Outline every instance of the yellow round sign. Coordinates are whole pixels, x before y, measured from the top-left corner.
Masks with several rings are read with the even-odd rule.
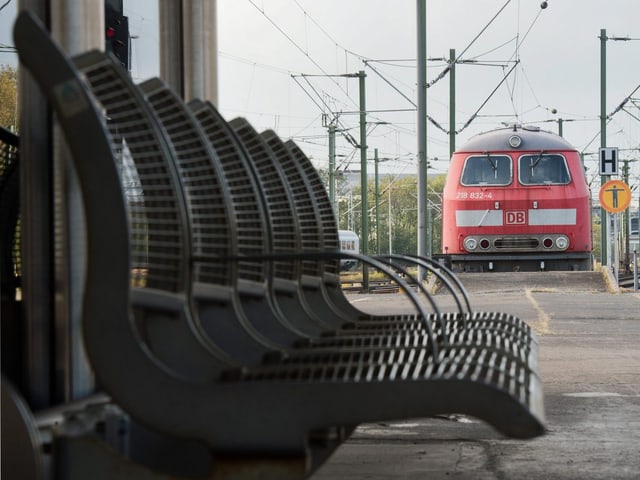
[[[619,213],[626,209],[630,204],[632,196],[631,191],[627,184],[620,180],[609,180],[601,188],[599,192],[599,200],[602,208],[611,213]]]

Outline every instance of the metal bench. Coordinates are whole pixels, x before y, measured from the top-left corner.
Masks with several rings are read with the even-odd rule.
[[[297,233],[302,250],[311,252],[315,249],[336,251],[338,239],[337,230],[326,191],[317,173],[306,156],[291,142],[287,145],[283,144],[274,132],[266,131],[259,136],[245,120],[237,118],[229,123],[246,144],[252,144],[254,153],[251,158],[258,164],[257,157],[263,156],[270,160],[263,161],[264,168],[258,172],[260,179],[273,177],[279,172],[283,181],[294,179],[301,182],[305,179],[314,180],[315,186],[308,182],[306,188],[284,188],[290,195],[289,217],[293,218],[302,210],[302,206],[315,203],[319,206],[313,210],[315,217],[306,222],[299,222],[298,227],[307,231]],[[316,312],[322,312],[324,318],[331,318],[336,329],[324,332],[325,337],[364,335],[378,332],[382,335],[388,335],[393,331],[423,330],[423,320],[415,315],[391,316],[368,316],[357,310],[345,298],[339,286],[336,263],[322,259],[315,263],[307,274],[307,281],[301,280],[306,299]],[[446,312],[438,319],[439,312],[429,316],[436,328],[445,325],[447,332],[470,333],[480,329],[487,334],[494,332],[507,336],[514,342],[521,345],[531,357],[532,366],[536,364],[536,346],[535,339],[528,325],[514,316],[496,312],[473,312],[465,291],[451,272],[438,265],[429,264],[429,268],[443,280],[456,300],[460,312]],[[339,345],[335,339],[309,339],[297,345],[320,346]],[[343,345],[347,346],[353,339],[343,339]],[[318,246],[318,239],[324,239],[324,245]],[[304,242],[306,238],[313,239],[313,243]],[[443,275],[439,274],[438,268],[445,270]],[[266,198],[279,198],[274,194]],[[277,210],[281,211],[285,208],[280,206]],[[455,292],[456,286],[461,293]]]
[[[31,71],[52,105],[67,140],[80,181],[86,218],[87,262],[83,325],[86,348],[100,385],[134,420],[173,439],[205,445],[211,463],[203,462],[203,468],[266,471],[274,478],[305,478],[319,466],[354,426],[363,422],[428,416],[448,412],[465,413],[485,420],[505,434],[525,439],[544,432],[541,384],[536,372],[508,348],[474,342],[447,344],[422,334],[423,345],[407,348],[332,349],[300,356],[300,361],[288,362],[281,355],[284,350],[268,328],[241,317],[227,321],[236,334],[233,349],[205,326],[208,308],[231,302],[241,310],[250,296],[269,303],[264,290],[276,260],[303,259],[304,255],[261,257],[263,245],[250,254],[208,250],[206,240],[222,234],[232,243],[243,233],[237,229],[234,238],[225,224],[208,225],[194,216],[215,211],[228,222],[231,209],[223,193],[198,197],[198,187],[211,193],[214,176],[220,185],[230,185],[236,178],[215,162],[222,147],[217,139],[207,144],[207,134],[173,101],[166,104],[168,111],[189,121],[190,136],[182,143],[170,112],[165,117],[158,105],[169,97],[152,100],[155,86],[148,84],[139,89],[110,57],[95,51],[68,60],[51,41],[45,31],[28,14],[20,13],[15,29],[15,42],[23,65]],[[241,287],[233,280],[220,290],[206,275],[219,275],[232,280],[242,267],[254,272],[255,282]],[[413,296],[426,328],[430,316]],[[215,262],[222,266],[222,271],[210,269]],[[264,352],[275,352],[259,363]],[[386,265],[367,259],[384,270]],[[199,179],[199,167],[207,172]]]
[[[236,132],[243,142],[239,145],[221,117],[212,106],[201,102],[195,102],[190,105],[207,133],[213,150],[224,151],[224,159],[219,162],[223,165],[221,174],[230,169],[234,184],[229,186],[229,200],[232,205],[236,198],[242,204],[234,209],[238,212],[247,208],[247,198],[254,199],[264,197],[268,207],[266,211],[272,215],[267,222],[267,230],[264,229],[264,221],[258,221],[261,209],[251,205],[251,220],[261,228],[249,229],[238,242],[241,248],[243,241],[254,248],[261,245],[265,255],[273,251],[277,252],[292,253],[291,239],[298,238],[295,217],[297,213],[305,210],[304,205],[314,205],[309,196],[302,208],[293,210],[291,202],[287,208],[285,180],[293,177],[277,167],[278,163],[268,153],[268,148],[247,123],[237,120],[231,123],[231,127],[236,122]],[[238,302],[240,311],[246,303],[258,303],[260,308],[252,313],[247,313],[246,318],[260,330],[264,331],[267,338],[273,339],[274,326],[280,341],[299,338],[299,331],[307,331],[311,328],[318,328],[323,318],[322,312],[316,323],[297,307],[293,312],[289,310],[283,315],[280,310],[274,311],[280,301],[276,295],[274,303],[266,301],[265,294],[264,280],[253,287],[252,294],[261,301],[257,302],[248,296]],[[140,85],[156,112],[162,119],[169,134],[183,138],[197,138],[198,134],[188,112],[176,113],[184,108],[178,98],[158,80],[151,80]],[[275,261],[269,278],[272,285],[282,282],[295,282],[294,272],[296,264],[283,257]],[[482,330],[481,334],[487,347],[492,345],[491,330],[498,322],[493,314],[493,321],[481,323],[482,328],[460,329],[456,334],[466,342],[471,341],[473,336],[478,337],[475,330]],[[191,161],[187,163],[180,162],[181,175],[185,180],[188,192],[193,190],[188,187],[191,178],[214,177],[213,173],[204,174],[206,168]],[[535,359],[529,344],[524,342],[530,338],[522,339],[523,348],[517,349],[520,338],[507,339],[514,345],[514,351],[518,358],[524,359],[535,365]],[[199,237],[195,236],[194,242],[206,251],[220,251],[219,245],[211,241],[212,237]],[[198,265],[209,271],[213,271],[222,264],[219,258],[209,257],[208,263],[201,255]],[[198,198],[190,203],[200,206],[206,203],[207,194],[219,197],[218,193],[206,192],[200,187],[193,191]],[[214,343],[218,345],[230,342],[229,337],[210,327],[209,332]],[[200,309],[200,323],[215,325],[217,314]],[[422,330],[418,332],[409,332],[416,346],[421,345],[425,348],[427,334]],[[301,258],[302,262],[311,265],[311,273],[320,274],[323,262]],[[219,287],[212,278],[198,281],[200,290],[215,289]],[[257,182],[252,182],[246,176],[253,172],[257,177]],[[238,253],[228,249],[225,256],[234,258]],[[199,232],[209,230],[197,224],[193,230]],[[263,257],[256,258],[261,262],[251,272],[260,271]],[[192,157],[194,140],[190,140],[189,155]],[[287,293],[293,292],[293,296],[302,288],[287,289]],[[464,323],[464,319],[455,323],[459,329]],[[245,344],[238,346],[240,350],[251,348]],[[303,249],[307,252],[314,252],[314,247]],[[297,351],[296,358],[307,355]],[[246,172],[239,171],[241,165],[245,165]],[[314,233],[313,238],[320,239],[322,235]],[[289,325],[282,339],[283,327]],[[306,246],[303,241],[297,241],[300,247]],[[405,342],[409,336],[401,332]],[[234,225],[232,217],[226,223]],[[336,330],[324,330],[325,335]],[[291,344],[284,344],[283,348],[291,348]],[[252,278],[244,278],[245,285]],[[308,223],[315,224],[313,216]],[[238,285],[238,290],[242,289],[242,281]],[[437,321],[437,317],[432,317],[429,321]],[[223,156],[219,153],[216,158],[220,160]],[[254,189],[247,194],[247,189],[251,189],[252,184]],[[205,218],[201,214],[198,222]],[[193,213],[192,218],[196,219],[197,215]],[[291,328],[291,323],[295,323],[295,327]],[[302,184],[302,177],[297,179]],[[320,248],[315,244],[315,251]],[[312,208],[309,214],[314,215]],[[304,284],[304,280],[300,280],[300,284]],[[260,323],[268,323],[266,327]],[[215,188],[212,181],[211,188]],[[250,257],[252,252],[248,251]]]
[[[298,350],[290,352],[286,355],[271,355],[268,360],[275,366],[281,362],[288,364],[296,363],[300,364],[304,363],[308,364],[320,361],[327,363],[329,358],[338,359],[334,361],[352,363],[362,361],[354,359],[378,355],[376,362],[385,362],[391,364],[401,364],[413,356],[425,355],[429,351],[428,336],[418,334],[414,332],[412,338],[419,341],[411,345],[404,344],[396,338],[395,350],[391,350],[392,342],[387,342],[384,353],[382,346],[378,344],[378,351],[370,351],[371,343],[364,349],[342,349],[338,351],[325,352],[302,352]],[[450,346],[471,345],[478,345],[491,349],[495,349],[499,355],[510,356],[528,366],[535,363],[530,356],[532,352],[527,348],[523,348],[510,338],[503,338],[498,335],[492,337],[491,327],[495,325],[499,326],[501,318],[496,314],[489,314],[484,316],[485,323],[480,326],[487,328],[482,332],[482,328],[462,330],[455,339],[450,340]],[[164,99],[163,104],[168,103],[171,97],[174,104],[174,112],[178,107],[179,100],[165,87],[159,81],[152,81],[142,87],[150,93],[149,98],[156,96]],[[212,107],[204,107],[200,106],[191,106],[199,112],[198,116],[206,125],[210,122],[220,122],[222,118],[217,115]],[[219,126],[217,130],[218,136],[212,134],[210,138],[214,147],[218,142],[227,145],[234,142],[233,138],[229,136],[228,130]],[[186,178],[191,178],[189,165],[184,165],[181,175]],[[178,122],[182,127],[174,129],[184,135],[188,128],[183,123]],[[259,154],[256,148],[247,148],[247,153],[253,152],[251,159],[255,161],[255,156]],[[213,267],[221,261],[209,257],[209,267]],[[250,137],[245,137],[243,142],[245,146],[252,144]],[[419,353],[414,350],[402,350],[402,347],[416,347]],[[236,154],[242,155],[241,146],[236,146]],[[252,197],[259,197],[261,192],[255,190]],[[265,196],[269,198],[271,192],[266,188]],[[240,159],[236,158],[235,165],[242,163]],[[196,260],[206,262],[206,258],[202,257]],[[238,198],[242,196],[232,194],[231,198]],[[209,110],[209,115],[204,115],[203,110]],[[203,201],[203,197],[199,197],[198,205]],[[272,198],[282,198],[277,195],[271,195]],[[169,124],[167,131],[173,130]],[[207,244],[206,240],[197,243]],[[279,259],[286,260],[285,256]],[[299,257],[304,261],[304,256]],[[279,211],[285,208],[281,206]],[[524,345],[526,339],[522,339]],[[405,336],[402,340],[409,338]]]
[[[237,143],[222,119],[212,106],[199,102],[190,105],[207,132],[213,150],[224,150],[227,158],[220,163],[229,163],[236,185],[229,186],[229,200],[238,199],[245,206],[248,198],[255,199],[261,196],[278,201],[276,206],[269,205],[268,212],[278,212],[277,220],[268,221],[267,232],[264,227],[253,229],[253,240],[249,232],[243,235],[243,240],[253,247],[261,244],[265,255],[272,251],[290,253],[291,248],[289,239],[297,237],[295,228],[290,227],[296,223],[291,205],[287,208],[283,199],[284,182],[283,171],[277,171],[277,163],[268,154],[268,148],[264,144],[260,149],[261,140],[246,122],[234,121],[239,128],[235,130],[243,141],[246,151]],[[154,109],[162,120],[169,135],[176,135],[174,144],[181,139],[191,138],[188,159],[193,157],[195,139],[198,135],[193,120],[180,104],[182,102],[157,79],[146,82],[141,85]],[[207,194],[217,198],[220,194],[198,188],[192,190],[189,186],[191,177],[200,179],[213,177],[214,173],[205,173],[207,168],[190,160],[188,163],[180,162],[180,170],[188,192],[193,191],[191,204],[201,206],[206,203]],[[257,295],[255,286],[252,294],[260,299],[261,311],[246,315],[258,330],[264,330],[266,337],[273,339],[273,323],[275,317],[282,317],[279,311],[269,310],[275,306],[264,299],[266,292],[263,281],[257,285],[262,286]],[[501,338],[493,339],[491,329],[496,322],[484,322],[482,328],[472,329],[461,328],[458,332],[446,332],[446,334],[457,334],[456,339],[450,339],[450,343],[455,343],[461,339],[468,343],[483,336],[484,346],[501,348]],[[273,263],[276,264],[270,277],[272,284],[282,281],[291,281],[295,278],[289,274],[295,270],[295,264],[283,257]],[[287,329],[288,341],[299,337],[296,329],[308,330],[308,322],[314,320],[302,319],[298,311],[290,312],[281,319],[285,324],[288,318],[297,325],[292,329]],[[511,344],[512,352],[507,352],[531,364],[535,364],[529,344],[520,346],[518,338],[510,338],[505,340]],[[408,342],[410,337],[414,347],[428,348],[428,335],[422,330],[418,332],[401,333],[402,341]],[[201,256],[196,260],[199,267],[212,272],[222,264],[225,254],[218,258],[210,256],[208,261]],[[220,251],[219,246],[208,236],[199,238],[197,234],[193,241],[205,251]],[[199,317],[202,324],[214,324],[217,320],[215,312],[200,310]],[[258,176],[259,188],[247,194],[247,186],[256,184],[245,177],[250,174],[250,164],[256,168],[252,171]],[[209,332],[215,345],[221,345],[230,341],[227,337],[211,328]],[[219,288],[214,279],[198,279],[200,290]],[[294,356],[299,360],[311,354],[311,352],[301,352],[299,348],[285,356],[289,363]],[[260,217],[259,209],[251,206],[251,217],[255,223],[262,226],[264,222],[256,220]],[[313,268],[317,269],[320,262],[313,260],[309,261],[302,258],[302,262],[309,262]],[[210,230],[197,224],[192,230],[199,232]],[[248,296],[244,301],[238,301],[241,310],[242,305],[252,301]],[[247,172],[241,173],[238,170],[240,165],[246,165]],[[239,253],[227,250],[225,255],[233,257]],[[217,182],[210,182],[210,188],[215,189]],[[259,324],[264,321],[270,324],[265,328]],[[285,344],[282,349],[291,349],[291,344]],[[403,344],[396,339],[396,348]],[[280,335],[282,328],[276,328],[276,333]],[[385,344],[392,345],[393,341],[388,339]],[[279,276],[277,266],[284,273]],[[245,344],[240,349],[252,348]],[[279,356],[270,355],[271,361]],[[272,236],[272,240],[260,242]],[[273,245],[285,245],[279,249]],[[325,334],[336,330],[324,330]],[[250,162],[245,157],[245,152],[249,156]],[[231,217],[227,224],[234,223]],[[465,322],[455,322],[459,326]],[[224,175],[225,166],[220,173]],[[191,217],[196,220],[195,212]],[[259,270],[257,265],[252,271]],[[384,336],[393,336],[390,332]],[[280,178],[280,182],[276,181],[276,177]],[[201,216],[197,223],[205,217]],[[276,321],[275,325],[281,327]],[[181,114],[175,113],[182,110]],[[286,228],[282,228],[283,222]],[[297,242],[301,245],[305,242]]]
[[[140,87],[175,148],[176,164],[188,198],[189,217],[192,223],[192,242],[201,252],[194,252],[192,265],[196,267],[192,295],[195,306],[195,319],[212,344],[228,353],[234,361],[256,363],[269,350],[289,348],[292,342],[302,337],[303,319],[289,312],[284,314],[278,310],[269,293],[269,286],[275,276],[270,271],[282,270],[280,262],[264,262],[263,257],[274,250],[265,208],[257,199],[263,190],[252,174],[243,147],[236,141],[225,121],[210,108],[208,114],[198,110],[197,116],[203,119],[204,127],[202,133],[193,114],[159,79],[143,82]],[[218,200],[225,192],[227,218],[221,222],[218,213],[222,211]],[[216,229],[227,234],[228,239],[210,235]],[[83,73],[90,79],[92,74],[83,68]],[[225,278],[224,272],[235,272]]]

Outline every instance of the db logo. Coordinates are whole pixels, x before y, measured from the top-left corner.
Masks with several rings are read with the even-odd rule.
[[[526,211],[505,211],[505,218],[506,216],[505,223],[508,225],[526,225]]]

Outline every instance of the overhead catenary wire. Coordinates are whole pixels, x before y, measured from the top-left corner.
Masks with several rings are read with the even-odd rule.
[[[308,13],[297,0],[294,0],[294,2],[300,9],[304,13],[305,17],[309,19],[323,34],[337,46],[341,48],[346,51],[346,49],[339,44],[338,41],[333,38],[315,19],[308,14]]]
[[[452,63],[463,63],[462,57],[499,16],[509,4],[512,0],[507,0],[498,11],[463,50],[457,55],[455,60],[449,63],[440,74],[426,85],[427,89],[432,86],[447,75],[450,71]],[[516,35],[516,51],[506,63],[513,63],[512,67],[503,77],[498,84],[476,111],[463,126],[461,129],[455,132],[460,133],[470,125],[477,116],[480,111],[512,73],[517,65],[520,63],[517,55],[517,51],[522,42],[518,43]],[[415,106],[415,103],[389,81],[374,67],[369,62],[365,60],[364,64],[381,78],[406,100]],[[443,128],[435,119],[427,115],[428,120],[437,128],[445,133],[450,133],[448,129]],[[523,39],[524,40],[536,22],[540,14],[540,10],[529,27]],[[485,53],[490,53],[515,40],[512,39]],[[513,94],[510,90],[510,97],[513,105]],[[481,54],[473,58],[475,59],[480,58]],[[517,57],[513,61],[513,55]]]
[[[487,51],[478,54],[472,57],[467,58],[463,63],[473,60],[475,62],[479,58],[483,57],[500,49],[517,40],[518,36],[516,36],[496,46]],[[512,61],[511,59],[506,61],[501,63],[508,63]],[[486,59],[485,62],[489,62]]]
[[[332,110],[331,106],[327,104],[324,98],[310,82],[307,77],[311,77],[316,76],[321,77],[332,76],[330,75],[311,75],[293,71],[271,65],[256,62],[236,55],[228,54],[224,52],[220,52],[221,58],[226,58],[255,67],[261,68],[290,76],[296,83],[307,97],[312,101],[321,112],[326,113],[327,111],[331,112]],[[309,87],[315,94],[317,98],[309,92],[305,86],[299,82],[298,78],[304,78]],[[333,77],[339,77],[344,75],[333,75]]]
[[[253,0],[248,0],[248,2],[258,10],[272,25],[275,28],[300,52],[306,57],[321,71],[325,73],[323,68],[314,58],[310,56],[308,52],[304,49],[283,29],[269,16],[266,13],[263,8],[259,7]]]
[[[303,92],[316,106],[322,113],[332,112],[332,107],[325,102],[323,96],[309,81],[310,77],[342,77],[346,76],[342,74],[330,75],[322,75],[306,74],[289,70],[279,67],[258,62],[242,57],[224,52],[218,52],[222,58],[225,58],[255,67],[260,68],[289,76],[293,79]],[[367,113],[385,113],[392,112],[415,111],[415,108],[411,109],[369,109]],[[318,98],[311,94],[304,85],[300,83],[299,78],[304,78],[309,87]],[[359,111],[341,111],[338,113],[342,115],[354,113],[359,113]],[[342,130],[350,130],[341,124]],[[322,92],[326,95],[326,92]]]
[[[365,59],[364,65],[370,69],[375,73],[388,85],[395,91],[411,104],[415,108],[417,108],[417,104],[410,98],[406,95],[398,88],[385,77]]]
[[[459,53],[453,63],[458,63],[462,57],[469,49],[497,18],[508,5],[512,0],[507,0],[494,16],[481,30],[462,51],[463,52]],[[426,84],[426,88],[429,88],[435,84],[443,78],[450,72],[451,66],[449,63],[442,72],[435,78],[431,81]]]
[[[540,9],[534,19],[529,26],[527,30],[522,38],[522,40],[517,41],[516,48],[513,55],[510,58],[510,60],[514,58],[515,56],[515,60],[519,60],[519,54],[520,48],[528,36],[531,31],[533,27],[537,22],[543,10],[544,9]]]
[[[339,130],[340,132],[348,142],[356,148],[359,148],[359,145],[355,139],[348,131],[344,126],[341,121],[339,115],[335,115],[335,120],[336,124],[340,127]],[[304,79],[320,100],[328,112],[332,112],[331,108],[325,101],[309,80],[307,75],[302,74],[299,76]],[[322,112],[325,112],[325,109],[321,107],[318,103],[314,101],[315,104],[320,108]],[[292,77],[296,80],[296,83],[300,84],[295,76]]]
[[[314,59],[309,55],[308,51],[303,48],[282,28],[261,8],[252,0],[248,0],[251,5],[255,8],[299,51],[309,59],[326,77],[331,78],[341,91],[346,95],[347,99],[357,106],[357,104],[345,90],[337,81],[333,80],[336,76],[328,74],[324,68]],[[362,59],[366,58],[341,46],[313,19],[308,14],[296,1],[298,6],[312,22],[322,30],[325,35],[342,48],[344,48],[345,52]],[[352,136],[343,134],[347,141],[353,145],[358,145]],[[315,100],[314,103],[321,111],[325,111]],[[322,103],[326,104],[320,95],[316,92]],[[315,89],[311,86],[309,80],[305,79],[311,88],[315,91]],[[307,95],[311,98],[307,90],[303,89]],[[440,128],[437,122],[431,121]],[[301,86],[300,82],[296,81],[297,84]],[[331,111],[327,104],[328,110]]]
[[[616,114],[619,111],[623,109],[627,102],[631,99],[635,92],[639,90],[640,88],[640,83],[618,106],[614,111],[607,115],[607,118],[609,118]]]
[[[17,49],[13,46],[5,44],[1,44],[0,42],[0,53],[17,53]]]
[[[291,44],[306,57],[324,74],[332,78],[323,67],[304,49],[282,28],[268,15],[266,13],[263,8],[261,8],[252,0],[247,0],[250,4],[258,10]],[[348,99],[355,105],[357,105],[355,101],[351,98],[341,85],[336,81],[334,79],[334,82],[339,89],[343,91]]]
[[[625,108],[623,108],[621,109],[633,118],[639,122],[640,122],[640,117],[639,117],[635,115]]]
[[[330,78],[338,76],[328,74],[308,53],[308,52],[295,42],[283,29],[276,24],[274,20],[269,17],[264,10],[257,6],[253,0],[247,0],[266,18],[301,52],[306,56],[322,71],[324,75]],[[307,19],[308,18],[337,46],[344,49],[344,51],[362,60],[366,66],[367,58],[348,49],[339,44],[325,29],[321,27],[319,23],[312,18],[303,7],[299,4],[297,0],[293,0],[302,11]],[[472,44],[480,36],[512,0],[508,0],[492,19],[481,31],[476,37],[465,49],[461,55],[465,53]],[[394,86],[374,68],[370,67],[376,74],[410,102],[413,106],[417,108],[416,104]],[[449,131],[442,127],[439,122],[429,115],[427,115],[427,119],[437,128],[445,133]],[[311,85],[309,81],[305,78],[310,87],[315,90]],[[346,138],[350,143],[353,139]],[[303,73],[302,77],[307,77]],[[347,92],[345,92],[350,100]],[[339,86],[337,82],[334,83]],[[314,103],[318,106],[317,102]]]
[[[513,62],[513,66],[509,70],[503,77],[498,84],[485,100],[464,125],[463,127],[456,131],[457,134],[466,129],[473,121],[484,107],[497,91],[502,84],[506,82],[508,78],[518,65],[520,65],[519,50],[525,40],[540,16],[542,10],[541,8],[525,33],[521,41],[516,41],[516,48],[514,52],[507,62]],[[486,29],[497,17],[504,9],[508,5],[509,1],[508,1],[482,30],[467,47],[461,54],[457,56],[455,62],[458,63],[461,57],[471,45]],[[513,102],[513,93],[511,89],[509,89],[510,99],[516,113],[517,109]],[[442,72],[443,77],[447,72],[450,66]],[[505,45],[510,42],[507,42],[502,45]],[[479,56],[474,57],[479,59]],[[518,36],[515,37],[517,40]]]
[[[499,88],[506,80],[510,74],[520,62],[516,62],[507,73],[490,94],[478,108],[465,124],[464,124],[462,128],[456,131],[456,133],[460,133],[468,127],[478,114],[481,110],[496,92]]]
[[[261,8],[252,0],[248,0],[251,5],[255,8],[286,38],[293,46],[310,60],[324,75],[330,78],[335,76],[328,74],[318,62],[309,55],[308,50],[302,47]],[[294,1],[308,19],[321,30],[323,34],[333,42],[337,46],[344,49],[346,55],[348,53],[360,59],[366,63],[366,57],[358,54],[342,46],[323,28],[306,11],[296,0]],[[314,100],[307,90],[303,88],[300,82],[296,81],[297,84],[302,87],[304,92],[323,113],[326,108],[329,112],[331,110],[322,97],[311,84],[307,78],[304,79],[320,100],[320,103]],[[464,54],[477,39],[499,15],[512,0],[508,0],[491,20],[465,49],[460,55]],[[439,124],[439,122],[429,115],[426,116],[429,122],[444,133],[449,132]],[[375,69],[371,67],[378,76],[395,89],[391,83]],[[336,81],[333,82],[346,94],[348,99],[355,104],[355,102]],[[415,106],[415,103],[397,89],[395,90],[405,98],[409,100],[411,104]],[[346,135],[345,137],[349,143],[356,145],[355,140]],[[320,106],[321,102],[325,107]]]
[[[519,58],[519,49],[530,38],[535,26],[541,17],[540,9],[533,20],[528,26],[523,36],[518,35],[490,49],[486,49],[480,54],[474,54],[473,58],[463,59],[491,26],[496,23],[496,19],[512,4],[510,0],[506,0],[499,5],[499,9],[475,36],[471,42],[458,54],[456,60],[460,63],[472,63],[476,65],[497,66],[505,69],[498,84],[469,119],[456,133],[462,132],[476,119],[481,116],[480,113],[506,81],[509,88],[509,93],[514,110],[518,117],[518,109],[514,102],[514,68],[517,64],[524,71],[524,67]],[[338,49],[343,50],[345,55],[345,67],[349,66],[348,56],[356,57],[364,62],[365,67],[406,101],[411,107],[415,107],[415,102],[407,92],[409,87],[404,87],[393,80],[393,76],[387,75],[383,68],[378,68],[376,64],[386,64],[399,67],[415,68],[412,66],[400,65],[404,63],[415,62],[415,59],[392,58],[388,57],[377,60],[368,58],[346,47],[309,12],[301,0],[292,0],[296,9],[300,10],[305,18],[305,25],[312,24]],[[312,100],[312,104],[322,112],[332,114],[335,109],[337,117],[346,113],[340,107],[340,102],[346,100],[338,100],[337,110],[331,97],[327,98],[327,91],[325,85],[310,79],[311,75],[306,74],[304,82],[296,78],[296,84],[303,89],[304,94]],[[307,45],[280,25],[278,29],[295,47],[299,51],[309,58],[329,79],[337,76],[327,74],[310,51],[311,44]],[[488,61],[480,62],[478,60],[514,42],[516,40],[516,50],[510,60],[502,61],[502,66]],[[262,4],[256,0],[249,0],[251,5],[256,9],[273,24],[278,24],[278,18],[270,16],[267,7],[268,3]],[[428,121],[441,132],[450,133],[436,120],[428,114]],[[383,113],[399,111],[402,109],[393,109],[377,110],[373,109],[366,114],[373,120],[376,116],[369,113]],[[340,89],[347,97],[346,102],[355,104],[352,92]],[[390,132],[399,123],[395,122],[388,122],[391,126],[385,131]],[[527,78],[531,92],[536,97],[528,78]],[[335,85],[342,86],[344,82],[334,81]],[[513,66],[508,69],[508,64],[512,62]],[[387,120],[388,116],[378,115]],[[539,108],[541,103],[535,98]],[[309,31],[309,42],[312,37]],[[339,126],[345,126],[343,121]],[[296,74],[289,72],[292,77]],[[336,96],[341,99],[341,94]],[[621,109],[626,111],[623,105]]]
[[[218,54],[221,58],[225,58],[242,63],[274,72],[289,75],[293,75],[300,72],[296,72],[284,68],[266,64],[258,62],[236,55],[227,53],[228,52],[219,51]]]
[[[623,106],[630,100],[634,93],[640,89],[640,83],[620,104],[616,109],[606,116],[606,126],[613,120],[614,115],[620,111],[620,110],[624,110]],[[585,146],[580,153],[584,153],[590,146],[600,135],[600,130],[598,130],[591,139]],[[640,121],[636,116],[633,117]]]
[[[507,63],[513,62],[513,66],[503,77],[498,84],[476,111],[463,126],[463,127],[455,132],[459,133],[466,129],[473,121],[481,110],[495,93],[498,89],[508,78],[514,70],[516,66],[520,64],[519,53],[519,49],[537,21],[542,11],[542,8],[529,26],[521,41],[517,40],[518,36],[516,36],[516,48],[513,55],[509,59]],[[507,1],[492,18],[456,58],[452,63],[462,63],[461,58],[502,12],[508,5],[511,0]],[[445,68],[437,77],[427,84],[427,89],[443,78],[450,72],[451,64],[448,64]],[[514,40],[513,39],[485,53],[490,53]],[[510,99],[513,106],[513,94],[510,88]],[[479,58],[482,55],[477,55],[475,59]],[[517,110],[514,104],[514,111],[518,111]]]

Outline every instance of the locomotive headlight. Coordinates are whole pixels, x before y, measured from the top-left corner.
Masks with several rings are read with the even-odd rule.
[[[464,248],[468,251],[472,251],[476,249],[478,245],[478,241],[474,238],[472,237],[468,237],[464,240],[463,245],[464,243]]]
[[[555,242],[558,249],[563,250],[567,249],[569,245],[569,240],[567,237],[561,236],[557,238]]]
[[[508,138],[508,141],[509,145],[513,148],[518,148],[522,144],[522,140],[520,136],[516,135],[513,135]]]

